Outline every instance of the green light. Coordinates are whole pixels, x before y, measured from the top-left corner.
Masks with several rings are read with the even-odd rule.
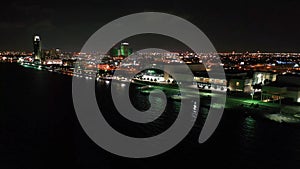
[[[155,71],[153,70],[148,70],[147,73],[151,74],[155,74]]]
[[[253,118],[249,116],[249,117],[246,118],[245,121],[248,126],[253,126],[257,123],[256,122]]]
[[[245,100],[244,102],[252,104],[251,103],[255,104],[253,103],[260,103],[260,101],[252,100]]]

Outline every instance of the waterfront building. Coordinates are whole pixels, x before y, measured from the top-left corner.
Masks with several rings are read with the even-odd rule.
[[[267,72],[257,71],[259,72],[254,72],[253,77],[252,85],[261,84],[261,85],[265,85],[271,82],[277,81],[276,80],[277,73],[271,72]]]
[[[285,75],[278,75],[276,81],[264,86],[262,86],[261,100],[266,101],[274,101],[278,100],[280,104],[282,99],[284,99],[290,102],[296,102],[300,103],[300,75],[296,74],[287,74]]]
[[[249,72],[244,71],[232,70],[228,70],[226,71],[225,71],[227,82],[228,80],[228,87],[229,91],[239,91],[247,93],[250,93],[252,90],[252,77],[248,74]]]
[[[244,92],[248,93],[252,91],[252,87],[251,84],[252,80],[247,73],[248,72],[234,71],[225,71],[226,79],[222,79],[212,78],[208,76],[207,72],[203,71],[199,71],[201,72],[193,72],[195,76],[194,80],[198,87],[199,88],[211,90],[216,90],[227,91],[227,90],[231,91],[235,91]],[[215,73],[214,77],[218,77],[220,76]],[[212,74],[214,73],[209,73]]]
[[[207,72],[201,71],[203,72],[194,72],[194,81],[196,84],[198,88],[210,90],[217,90],[226,91],[227,89],[227,81],[226,79],[222,79],[212,78],[208,76]],[[214,75],[217,77],[218,77],[218,75]]]

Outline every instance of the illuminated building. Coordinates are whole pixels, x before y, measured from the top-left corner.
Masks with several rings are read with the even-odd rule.
[[[249,76],[247,72],[241,71],[225,71],[227,80],[228,80],[228,89],[231,91],[239,91],[247,93],[250,93],[252,90],[252,78],[250,77]]]
[[[120,50],[117,48],[112,48],[110,51],[110,55],[113,56],[120,56]]]
[[[36,35],[35,35],[33,39],[33,52],[34,60],[41,61],[42,57],[41,41],[40,36]]]
[[[233,78],[229,80],[228,87],[229,90],[232,91],[240,91],[244,92],[249,93],[253,90],[251,85],[252,79],[245,77],[236,77],[238,78]]]
[[[46,65],[62,65],[63,63],[64,62],[60,59],[47,59],[49,60],[45,60],[44,63]]]
[[[132,50],[133,49],[129,48],[129,43],[125,42],[124,42],[122,43],[121,43],[119,48],[112,48],[110,51],[110,55],[114,57],[119,56],[126,57],[132,54]]]
[[[253,79],[252,85],[253,83],[253,85],[257,84],[261,84],[264,85],[268,83],[268,82],[272,82],[276,81],[276,78],[277,74],[272,72],[254,72]]]
[[[264,86],[262,86],[262,94],[261,99],[264,101],[270,101],[270,100],[274,101],[279,100],[280,104],[282,99],[290,100],[290,102],[300,102],[300,75],[294,74],[289,74],[287,75],[278,75],[276,81]]]
[[[120,54],[123,56],[128,56],[129,55],[128,51],[129,53],[128,45],[129,47],[129,44],[124,42],[125,43],[121,43],[120,50]]]

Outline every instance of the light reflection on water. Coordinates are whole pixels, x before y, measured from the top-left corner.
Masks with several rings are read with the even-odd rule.
[[[248,116],[242,121],[240,135],[240,151],[244,154],[243,158],[249,158],[249,156],[253,155],[254,150],[256,145],[255,141],[256,133],[256,120],[252,118],[254,117]]]
[[[192,137],[195,146],[191,147],[190,142],[186,145],[181,144],[165,154],[151,159],[125,159],[109,154],[94,144],[82,130],[75,115],[72,102],[71,83],[71,78],[43,71],[37,71],[9,64],[2,64],[0,68],[1,78],[0,88],[2,97],[0,109],[1,119],[0,137],[1,158],[4,163],[0,163],[0,168],[5,168],[5,164],[14,165],[18,168],[43,168],[49,164],[53,164],[52,169],[65,162],[65,166],[75,165],[73,168],[167,168],[178,168],[184,164],[186,168],[195,168],[195,164],[203,168],[234,168],[257,169],[295,169],[300,168],[300,126],[270,122],[251,117],[238,117],[243,113],[236,110],[224,113],[221,122],[213,137],[204,144],[198,144],[197,140],[199,132],[194,132],[197,137]],[[180,107],[180,101],[170,100],[167,105],[166,112],[155,121],[147,126],[132,126],[119,120],[114,124],[129,128],[130,131],[143,132],[154,132],[158,134],[164,131],[169,124],[165,124],[165,119],[175,119]],[[149,105],[146,94],[137,91],[132,93],[134,99],[132,103],[139,109],[147,109]],[[117,119],[110,111],[113,104],[108,101],[109,85],[102,81],[100,94],[105,99],[101,100],[106,106],[112,121]],[[194,106],[191,112],[191,118],[198,116],[195,127],[201,129],[200,127],[207,117],[208,109],[200,106],[197,113]],[[153,108],[162,106],[159,100],[152,102]],[[118,92],[124,90],[125,85],[119,85]],[[214,164],[208,163],[213,159]],[[30,164],[39,166],[34,167]]]
[[[244,141],[247,142],[253,139],[255,135],[256,124],[256,120],[254,119],[252,118],[254,117],[249,116],[247,117],[246,117],[242,124],[242,134],[245,138]]]
[[[195,122],[197,118],[198,114],[198,110],[197,103],[196,101],[193,101],[193,105],[192,116],[192,121]]]
[[[228,152],[234,154],[224,158],[233,158],[228,161],[228,166],[234,167],[241,166],[245,168],[260,168],[260,166],[264,168],[288,168],[299,164],[294,158],[300,156],[299,152],[300,144],[299,139],[300,141],[300,134],[294,132],[300,130],[296,128],[283,126],[279,124],[267,122],[260,119],[257,119],[250,116],[245,117],[239,112],[225,112],[223,120],[222,118],[224,124],[218,127],[222,129],[217,129],[215,134],[216,136],[213,141],[220,142],[222,143],[216,146],[221,146],[218,150],[214,148],[213,152],[221,151],[223,153]],[[206,107],[199,107],[199,113],[198,110],[197,104],[194,100],[191,115],[191,119],[194,123],[196,121],[194,128],[200,131],[206,119],[209,109]],[[171,100],[171,105],[172,109],[168,109],[165,111],[171,111],[178,112],[180,108],[180,101],[176,100],[177,101]],[[160,106],[158,99],[152,106]],[[154,125],[158,127],[163,124],[158,122]],[[189,143],[197,142],[196,138]],[[281,164],[284,162],[291,163],[287,165]],[[162,119],[170,117],[161,116]],[[285,154],[286,157],[282,157],[281,154]],[[228,144],[226,140],[231,140]],[[287,130],[290,130],[290,134]],[[193,139],[198,137],[192,137]]]

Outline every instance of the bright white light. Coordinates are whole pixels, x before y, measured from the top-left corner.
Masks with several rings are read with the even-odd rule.
[[[34,41],[40,41],[40,37],[38,36],[34,36]]]
[[[128,46],[130,44],[126,42],[122,42],[124,43],[121,43],[121,45]]]

